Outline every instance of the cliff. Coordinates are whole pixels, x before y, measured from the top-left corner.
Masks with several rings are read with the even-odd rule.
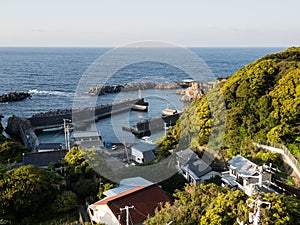
[[[222,93],[226,109],[226,126],[225,139],[221,148],[223,152],[229,156],[240,153],[241,143],[245,146],[245,140],[248,139],[259,141],[267,141],[285,144],[296,157],[300,160],[300,48],[293,47],[279,53],[268,55],[240,69],[234,74],[220,82]],[[162,143],[165,149],[172,148],[177,144],[180,138],[189,137],[189,134],[198,134],[190,137],[190,146],[194,146],[204,145],[208,143],[212,123],[211,118],[210,106],[205,96],[203,96],[197,99],[199,95],[195,92],[189,93],[193,89],[198,89],[195,85],[187,92],[192,99],[196,95],[196,99],[191,105],[185,112],[176,125],[169,133]],[[215,105],[221,104],[219,95],[214,95],[212,90],[211,92],[214,99]],[[216,140],[222,140],[222,137],[216,137]]]

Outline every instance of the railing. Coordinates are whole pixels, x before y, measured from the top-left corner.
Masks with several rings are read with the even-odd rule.
[[[272,151],[272,149],[264,147],[265,146],[271,147],[277,150],[278,153],[280,153],[286,157],[291,163],[291,165],[290,165],[298,175],[300,179],[300,164],[298,160],[291,154],[288,148],[284,145],[276,143],[266,142],[254,142],[255,145],[264,149]]]

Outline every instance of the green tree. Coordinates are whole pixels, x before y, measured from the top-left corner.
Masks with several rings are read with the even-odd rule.
[[[100,201],[103,197],[103,193],[106,191],[107,191],[113,187],[113,184],[109,183],[105,183],[100,189],[99,187],[99,191],[97,195],[97,196]]]
[[[79,147],[73,147],[66,155],[64,158],[64,160],[66,164],[67,169],[70,173],[71,175],[76,177],[83,176],[90,176],[93,172],[93,170],[86,159],[84,157],[83,149],[82,149]]]
[[[8,217],[8,219],[15,218],[22,218],[22,216],[30,215],[33,213],[38,212],[47,205],[47,201],[51,193],[51,186],[50,179],[48,179],[48,174],[45,170],[38,168],[34,166],[29,165],[27,166],[23,166],[11,171],[6,172],[3,178],[0,182],[0,215],[5,218]]]
[[[53,203],[51,207],[53,212],[58,213],[65,213],[73,210],[77,208],[78,204],[77,203],[77,198],[76,194],[71,191],[65,191],[61,194],[56,196],[56,198]]]
[[[22,160],[22,154],[25,152],[29,152],[30,150],[17,142],[12,140],[6,140],[0,147],[0,163],[6,163],[21,162]]]

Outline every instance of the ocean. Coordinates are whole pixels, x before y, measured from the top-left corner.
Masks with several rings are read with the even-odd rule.
[[[44,48],[0,47],[0,94],[16,91],[28,91],[32,94],[32,98],[24,101],[0,105],[0,113],[5,117],[3,121],[4,125],[10,115],[15,115],[26,118],[38,113],[58,109],[73,108],[75,93],[79,83],[82,82],[82,76],[87,73],[97,58],[105,54],[110,52],[110,48]],[[132,125],[140,120],[160,116],[161,112],[164,108],[175,108],[180,109],[185,108],[187,104],[179,101],[179,96],[175,95],[175,90],[144,90],[142,94],[146,102],[150,102],[149,113],[133,112],[128,115],[122,114],[102,120],[97,123],[97,127],[100,131],[105,141],[110,142],[137,142],[133,135],[120,129],[124,125]],[[223,78],[232,74],[242,67],[267,54],[275,53],[285,48],[190,48],[189,50],[202,59],[215,78],[219,77]],[[109,85],[120,84],[137,81],[155,81],[158,77],[168,81],[180,81],[191,76],[177,67],[168,65],[159,61],[158,62],[149,60],[131,64],[119,69],[118,71],[105,78],[101,82]],[[121,92],[123,93],[110,94],[94,97],[97,104],[106,104],[118,100],[138,97],[137,92]],[[64,142],[63,130],[58,132],[44,133],[39,136],[41,142]],[[179,55],[174,54],[172,56],[176,62],[182,63],[184,67],[191,67],[195,64],[188,59]],[[90,79],[87,83],[91,86],[96,86],[101,78],[100,73],[97,80]],[[165,53],[166,49],[155,49],[155,54],[158,55]],[[154,139],[164,134],[161,132],[153,135]],[[109,64],[106,71],[109,72]]]

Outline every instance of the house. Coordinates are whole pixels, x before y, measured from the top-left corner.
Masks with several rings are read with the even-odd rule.
[[[84,148],[95,148],[99,150],[100,148],[104,146],[103,143],[102,138],[98,131],[77,131],[73,133],[74,144],[80,146]]]
[[[237,155],[227,162],[229,170],[222,173],[222,178],[223,186],[228,186],[236,188],[244,192],[249,196],[255,194],[257,188],[261,188],[265,192],[274,192],[274,190],[270,189],[269,186],[271,182],[271,173],[266,170],[263,166],[259,166],[247,159],[240,155]]]
[[[135,225],[142,224],[148,215],[154,215],[155,209],[159,207],[160,203],[170,202],[170,199],[158,185],[159,184],[152,184],[148,185],[138,186],[126,191],[103,199],[88,206],[88,212],[91,220],[93,224],[98,223],[104,223],[108,225],[118,225],[133,224]]]
[[[47,151],[35,152],[31,152],[23,153],[23,165],[33,165],[38,167],[42,167],[47,168],[50,163],[54,163],[56,165],[60,165],[62,160],[65,156],[67,152],[66,150],[59,150],[55,151]]]
[[[180,173],[184,176],[187,181],[195,185],[198,185],[199,183],[203,183],[213,177],[221,174],[215,171],[212,171],[212,167],[211,167],[203,160],[199,158],[197,154],[193,151],[191,149],[187,148],[186,150],[182,150],[176,153],[177,167]]]
[[[154,153],[154,152],[157,148],[157,147],[151,144],[145,142],[141,142],[141,143],[131,147],[132,157],[132,159],[138,163],[144,163],[153,161],[156,157]]]
[[[38,152],[47,151],[51,151],[64,150],[65,148],[66,147],[62,144],[60,143],[40,143],[38,147],[37,146],[37,150]]]

